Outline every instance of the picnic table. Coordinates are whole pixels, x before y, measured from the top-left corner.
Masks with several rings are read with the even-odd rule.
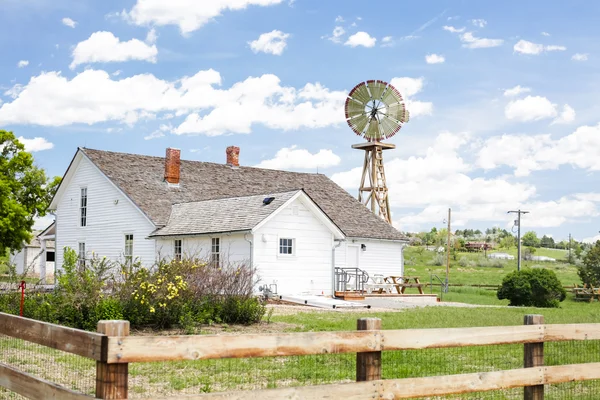
[[[424,294],[423,287],[425,284],[419,282],[419,277],[415,276],[390,276],[385,278],[385,281],[392,284],[396,289],[399,294],[405,294],[406,288],[418,288],[420,294]],[[414,283],[410,283],[412,279]]]
[[[575,301],[585,301],[592,302],[596,297],[600,302],[600,289],[585,285],[583,287],[579,287],[575,285],[573,292],[575,296]]]

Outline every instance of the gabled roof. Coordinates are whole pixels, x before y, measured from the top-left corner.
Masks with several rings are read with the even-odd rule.
[[[170,217],[166,226],[159,229],[149,236],[170,236],[195,235],[228,232],[250,231],[298,195],[304,193],[300,190],[281,193],[269,193],[269,194],[219,199],[177,204],[173,205]],[[272,198],[271,202],[267,204],[263,203],[266,198]]]
[[[406,240],[405,236],[374,214],[343,189],[324,175],[244,167],[235,168],[222,164],[195,161],[181,160],[180,187],[168,187],[164,180],[164,157],[157,157],[79,148],[83,153],[127,196],[159,227],[165,226],[168,222],[173,204],[256,195],[261,195],[272,192],[279,193],[302,189],[347,237],[383,239],[392,240]]]

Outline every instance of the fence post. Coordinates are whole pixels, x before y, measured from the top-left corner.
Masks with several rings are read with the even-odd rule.
[[[370,352],[361,352],[357,353],[356,365],[357,371],[356,378],[356,382],[377,380],[381,379],[381,351],[374,351]],[[357,320],[357,330],[381,330],[381,319],[377,318],[361,318]]]
[[[103,399],[128,399],[128,363],[110,364],[105,362],[97,361],[96,382],[96,398]],[[97,327],[97,331],[108,336],[129,336],[130,326],[129,321],[99,321]],[[102,341],[102,354],[107,354],[107,341]]]
[[[536,367],[540,367],[544,365],[544,342],[539,343],[529,343],[524,345],[524,368]],[[524,387],[524,400],[544,400],[544,384],[532,386]],[[530,314],[524,316],[524,325],[537,325],[544,324],[544,315],[536,315]]]

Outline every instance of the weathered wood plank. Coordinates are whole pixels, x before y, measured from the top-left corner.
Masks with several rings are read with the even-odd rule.
[[[13,368],[7,365],[0,363],[0,386],[31,399],[36,399],[43,400],[47,399],[60,400],[70,400],[93,399],[93,397],[72,391],[56,384],[49,382]]]
[[[212,399],[217,400],[245,400],[250,397],[265,400],[290,399],[319,400],[323,399],[370,400],[374,398],[387,399],[396,399],[459,394],[515,388],[543,384],[549,384],[596,379],[600,379],[600,363],[570,365],[510,370],[467,374],[386,380],[341,384],[259,390],[250,392],[246,391],[215,393],[185,396],[180,394],[177,399],[194,400]],[[148,398],[144,400],[156,400],[169,398]]]
[[[108,399],[112,400],[119,399],[128,399],[128,364],[124,363],[116,364],[110,364],[101,361],[97,361],[96,376],[96,397],[102,399]],[[108,336],[128,336],[130,332],[130,321],[99,321],[97,325],[98,332]],[[104,348],[109,344],[105,341],[103,345]],[[103,354],[109,352],[103,348]]]
[[[230,336],[226,335],[176,336],[108,337],[107,363],[123,363],[180,360],[216,359],[223,358],[243,358],[300,355],[336,353],[353,353],[363,351],[381,351],[381,331],[353,331],[348,332],[318,332]]]
[[[545,333],[544,336],[544,341],[556,341],[579,340],[600,340],[600,324],[574,324],[554,325],[550,324],[544,326]]]
[[[382,356],[381,351],[372,351],[368,352],[358,352],[356,355],[356,382],[380,380],[382,371],[381,358]],[[357,329],[360,331],[377,331],[381,329],[382,320],[378,318],[360,318],[357,322]]]
[[[43,322],[3,313],[0,313],[0,333],[2,334],[70,353],[97,360],[101,360],[101,343],[103,335],[97,333],[80,330]]]
[[[433,329],[423,329],[389,330],[382,331],[383,336],[384,350],[394,350],[438,348],[471,346],[509,344],[539,342],[544,340],[544,331],[543,326],[508,326],[506,327],[487,327],[465,328]]]
[[[544,364],[544,345],[543,341],[538,343],[528,343],[524,344],[524,368],[531,368],[542,367]],[[543,384],[530,386],[524,388],[524,400],[544,400],[544,385]],[[543,325],[544,321],[544,315],[537,315],[529,314],[524,316],[524,325]]]

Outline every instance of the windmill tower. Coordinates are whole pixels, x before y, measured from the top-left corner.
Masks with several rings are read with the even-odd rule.
[[[409,119],[409,113],[399,92],[391,85],[383,81],[375,80],[371,80],[356,85],[350,92],[345,104],[345,114],[348,125],[356,134],[365,138],[368,142],[352,145],[352,148],[365,151],[361,182],[359,189],[358,200],[387,222],[392,223],[383,159],[383,150],[394,149],[396,145],[380,142],[384,139],[394,136]]]

